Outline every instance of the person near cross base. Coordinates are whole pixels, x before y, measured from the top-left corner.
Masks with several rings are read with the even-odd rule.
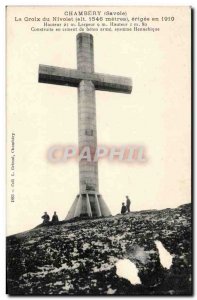
[[[125,214],[127,210],[127,209],[124,202],[122,203],[121,214]]]
[[[50,218],[48,214],[47,213],[46,211],[42,217],[41,217],[43,220],[43,225],[45,225],[49,224]]]
[[[54,223],[58,223],[59,221],[58,214],[57,216],[56,212],[55,210],[53,217],[52,216],[52,221],[53,225]]]
[[[130,209],[131,201],[127,195],[126,198],[126,207],[128,212],[130,212]]]

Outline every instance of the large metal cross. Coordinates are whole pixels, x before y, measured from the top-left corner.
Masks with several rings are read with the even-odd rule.
[[[74,87],[78,87],[78,128],[79,150],[86,146],[96,150],[97,146],[96,114],[95,95],[95,90],[123,93],[131,93],[132,89],[132,84],[130,78],[99,73],[94,73],[94,53],[93,38],[92,34],[82,33],[77,34],[77,69],[72,69],[43,65],[39,65],[39,82],[44,83],[61,85]],[[94,217],[109,216],[110,212],[105,202],[99,193],[98,180],[98,162],[96,161],[89,162],[82,160],[79,163],[79,178],[80,192],[77,196],[66,218],[67,219],[83,216]]]

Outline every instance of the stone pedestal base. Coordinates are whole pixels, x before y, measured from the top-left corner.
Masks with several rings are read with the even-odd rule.
[[[91,218],[98,217],[106,217],[111,215],[111,213],[101,195],[94,192],[90,192],[86,193],[82,193],[78,195],[77,196],[72,206],[71,207],[65,220],[69,220],[74,218],[77,217],[87,217]]]

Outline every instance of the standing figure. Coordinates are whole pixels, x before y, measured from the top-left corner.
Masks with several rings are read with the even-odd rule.
[[[49,216],[46,211],[42,217],[41,217],[43,220],[43,224],[45,225],[49,224],[50,217]]]
[[[127,195],[126,198],[126,203],[127,211],[130,212],[130,209],[131,201]]]
[[[59,222],[58,216],[57,215],[55,210],[53,217],[52,218],[52,223],[54,224]]]
[[[124,202],[122,203],[121,214],[125,214],[127,209]]]

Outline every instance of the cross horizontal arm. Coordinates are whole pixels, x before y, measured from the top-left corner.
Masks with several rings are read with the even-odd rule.
[[[129,94],[132,90],[132,84],[131,79],[127,77],[117,76],[99,73],[93,73],[83,72],[79,70],[64,68],[48,66],[49,65],[39,65],[39,82],[52,84],[63,85],[67,86],[78,87],[81,80],[88,80],[92,81],[94,85],[96,90],[115,92],[121,93],[125,93]]]

